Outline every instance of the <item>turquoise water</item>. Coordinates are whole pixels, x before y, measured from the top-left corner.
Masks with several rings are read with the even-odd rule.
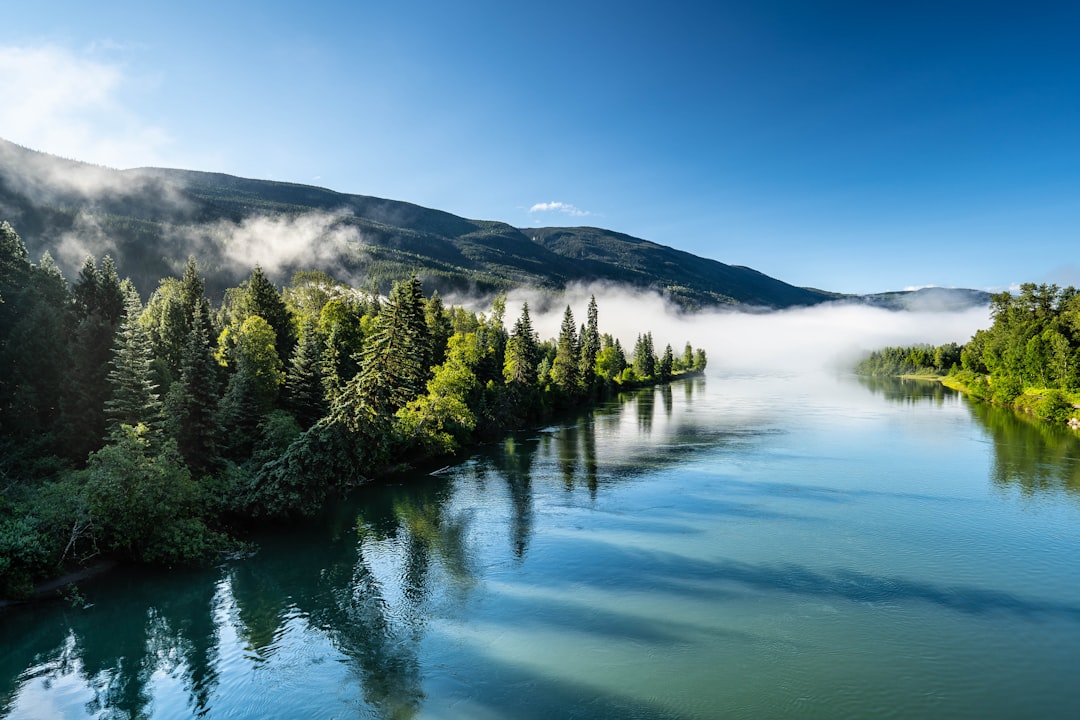
[[[116,571],[79,587],[84,603],[64,602],[0,613],[0,717],[14,718],[82,717],[225,718],[929,718],[1080,718],[1080,451],[1078,437],[964,399],[936,385],[827,376],[712,376],[625,396],[592,414],[487,446],[456,466],[367,488],[311,524],[266,533],[256,555],[195,572]]]

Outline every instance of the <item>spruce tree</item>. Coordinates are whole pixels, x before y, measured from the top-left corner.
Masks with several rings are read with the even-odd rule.
[[[553,383],[565,396],[572,396],[576,394],[579,376],[579,347],[576,327],[572,311],[568,304],[565,311],[556,347],[556,353],[552,364],[551,375]]]
[[[323,416],[326,411],[324,396],[322,352],[323,341],[314,322],[309,320],[304,325],[300,340],[290,363],[285,382],[286,406],[303,428],[307,429]]]
[[[430,367],[442,364],[446,356],[447,342],[453,331],[451,325],[449,317],[437,291],[433,291],[425,306],[425,319],[431,340],[431,356],[428,363]]]
[[[178,448],[192,472],[201,473],[211,469],[217,460],[219,426],[217,420],[218,403],[217,382],[217,365],[207,336],[204,311],[201,303],[196,302],[183,354],[179,379],[176,391],[177,404],[172,422]]]
[[[581,349],[579,375],[584,386],[588,391],[594,387],[596,378],[595,367],[596,358],[601,348],[601,341],[598,323],[598,309],[594,294],[590,299],[587,314],[587,322],[581,336]]]
[[[424,300],[419,280],[414,276],[408,281],[395,284],[387,301],[382,306],[372,335],[365,343],[360,369],[333,402],[330,418],[356,436],[367,456],[381,458],[388,450],[390,419],[394,413],[425,391],[428,369],[423,363],[429,352],[429,338],[424,313]]]
[[[671,380],[674,362],[674,356],[672,348],[670,344],[666,346],[659,365],[659,376],[662,383]]]
[[[243,317],[238,318],[241,322],[249,316],[257,315],[266,320],[274,331],[277,339],[275,346],[278,357],[285,363],[289,362],[296,343],[296,336],[291,313],[275,286],[268,279],[258,264],[243,287],[242,308]]]
[[[120,425],[136,426],[141,423],[152,429],[160,424],[161,406],[152,377],[153,350],[149,335],[139,321],[142,310],[138,295],[133,286],[128,284],[122,288],[126,295],[125,312],[115,339],[111,368],[107,377],[110,390],[110,398],[105,404],[108,432],[113,436],[120,432]]]

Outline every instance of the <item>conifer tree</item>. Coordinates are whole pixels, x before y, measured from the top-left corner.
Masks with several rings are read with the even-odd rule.
[[[568,304],[565,310],[551,371],[552,381],[561,392],[568,396],[574,395],[577,389],[579,376],[578,369],[579,347],[576,327],[572,311]]]
[[[521,315],[515,323],[513,330],[507,343],[504,367],[504,380],[509,385],[517,385],[524,388],[535,386],[537,381],[537,365],[539,358],[539,343],[538,336],[531,323],[527,301],[522,306]]]
[[[161,405],[152,376],[153,349],[148,333],[139,321],[142,309],[138,295],[133,286],[128,283],[122,289],[126,294],[125,312],[115,339],[111,368],[107,377],[110,390],[110,398],[105,404],[108,432],[115,436],[120,430],[121,425],[136,426],[140,424],[153,428],[159,425],[161,417]]]
[[[276,340],[275,348],[281,361],[287,363],[290,359],[297,340],[290,311],[276,288],[265,275],[258,264],[255,269],[243,287],[242,308],[243,319],[252,315],[257,315],[263,318],[275,332]]]
[[[651,378],[656,375],[656,360],[653,348],[653,341],[651,332],[639,335],[635,346],[633,364],[634,372],[641,378]]]
[[[600,351],[601,341],[598,323],[598,309],[594,294],[590,299],[587,314],[587,322],[581,334],[581,347],[579,375],[585,388],[591,391],[595,384],[596,375],[594,370],[597,355]]]
[[[285,382],[286,406],[303,428],[308,428],[324,415],[326,411],[324,397],[322,351],[323,341],[313,320],[308,320],[304,325],[299,342],[290,363]]]
[[[670,380],[672,376],[674,361],[673,351],[671,345],[667,343],[659,365],[659,377],[662,382],[666,382]]]
[[[449,317],[437,291],[433,291],[425,306],[425,319],[431,340],[431,356],[428,363],[429,367],[433,367],[442,364],[446,357],[447,345],[449,338],[453,332]]]
[[[204,310],[201,303],[196,303],[183,354],[180,375],[176,392],[177,404],[171,419],[178,448],[192,472],[200,473],[212,468],[217,459],[219,426],[217,420],[218,403],[217,384],[217,367],[206,331]]]
[[[388,455],[391,439],[391,420],[395,413],[426,390],[428,368],[424,366],[424,359],[430,351],[429,338],[424,313],[424,299],[419,281],[414,275],[410,280],[395,284],[388,299],[382,306],[371,337],[365,342],[360,369],[333,401],[328,422],[342,426],[353,435],[363,454],[377,464]]]

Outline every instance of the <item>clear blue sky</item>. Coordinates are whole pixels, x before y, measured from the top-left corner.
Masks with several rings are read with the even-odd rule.
[[[0,136],[45,151],[117,167],[164,165],[315,184],[343,191],[400,199],[470,217],[505,221],[519,226],[588,224],[608,227],[732,264],[746,265],[791,283],[847,292],[870,292],[931,284],[995,289],[1026,281],[1080,284],[1080,3],[1074,2],[652,2],[229,2],[41,2],[7,3],[0,28]]]

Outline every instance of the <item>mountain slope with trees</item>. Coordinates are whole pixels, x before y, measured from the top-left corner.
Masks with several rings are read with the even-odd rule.
[[[399,201],[341,193],[307,185],[240,178],[217,173],[153,168],[115,170],[51,156],[0,139],[0,217],[12,223],[26,240],[32,258],[48,251],[70,277],[88,254],[114,257],[119,272],[145,291],[161,277],[182,273],[184,257],[199,257],[209,294],[214,298],[243,279],[253,262],[258,261],[273,282],[283,283],[299,270],[318,270],[344,281],[386,294],[396,279],[416,274],[428,288],[444,294],[465,293],[488,296],[520,286],[561,290],[571,283],[608,282],[658,292],[687,309],[716,306],[779,308],[814,304],[846,297],[835,293],[793,286],[754,270],[707,259],[624,234],[593,227],[520,229],[501,222],[469,219]]]

